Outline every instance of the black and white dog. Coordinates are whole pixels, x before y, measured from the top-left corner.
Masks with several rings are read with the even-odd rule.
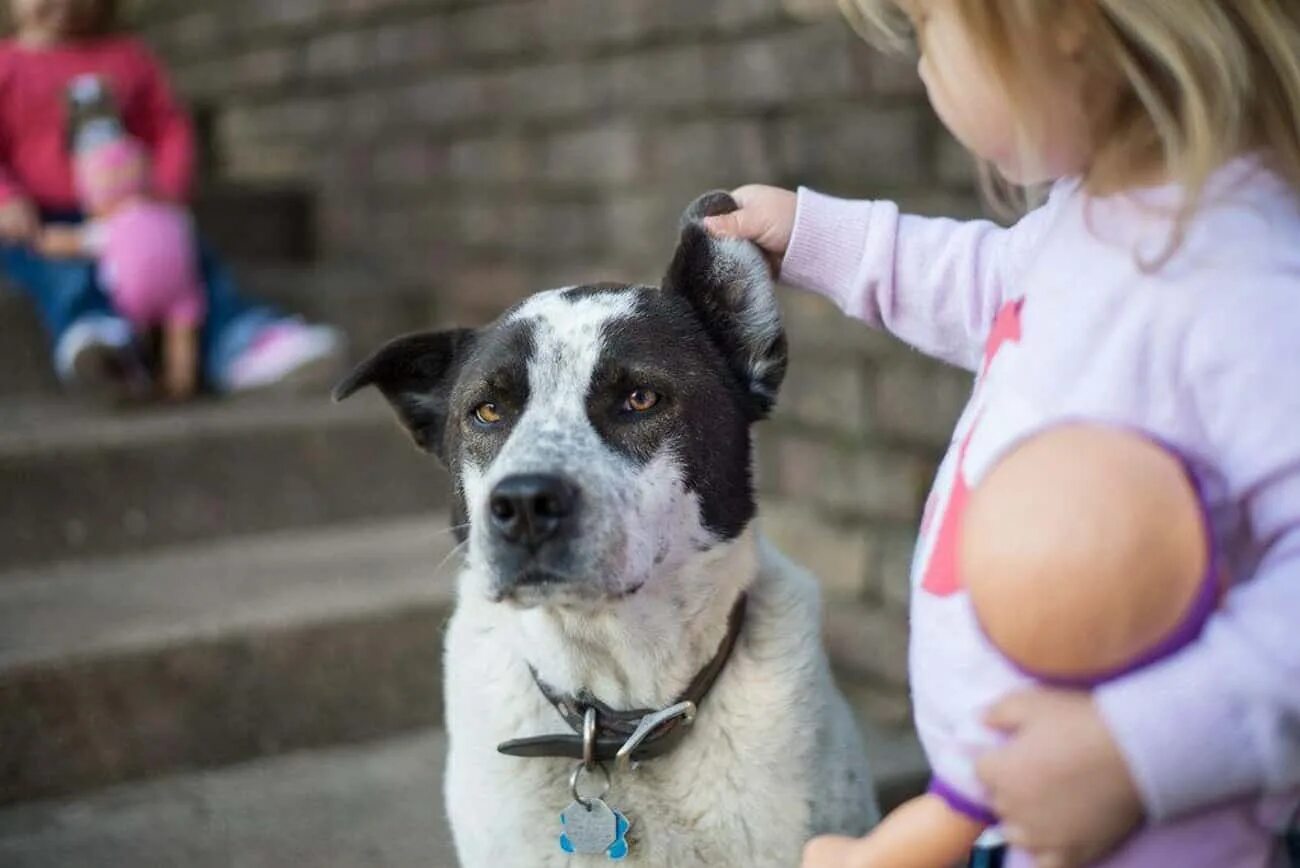
[[[770,412],[785,372],[787,349],[768,269],[755,246],[709,238],[698,220],[736,207],[725,193],[697,199],[683,218],[680,243],[662,287],[599,285],[554,290],[533,296],[484,329],[417,334],[394,340],[357,368],[335,391],[340,399],[369,384],[381,389],[419,446],[444,460],[455,478],[456,521],[467,552],[446,647],[446,710],[450,744],[445,796],[460,860],[468,868],[594,864],[621,858],[640,866],[794,866],[808,837],[823,832],[863,834],[878,817],[872,782],[850,710],[833,685],[820,639],[820,599],[815,581],[769,545],[752,525],[756,507],[751,474],[751,426]]]

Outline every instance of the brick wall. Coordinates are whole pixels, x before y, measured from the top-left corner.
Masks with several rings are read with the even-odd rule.
[[[597,279],[655,280],[668,259],[678,212],[698,191],[755,180],[812,185],[844,195],[893,197],[921,212],[974,213],[971,172],[928,110],[910,60],[883,57],[861,43],[835,14],[817,13],[815,0],[300,0],[141,0],[138,13],[144,33],[172,67],[179,89],[209,120],[216,172],[236,180],[305,182],[320,195],[319,235],[331,256],[370,260],[399,281],[426,284],[449,319],[480,321],[533,289]],[[768,529],[792,554],[819,571],[834,602],[830,634],[842,657],[883,688],[884,713],[901,713],[902,642],[908,556],[925,491],[968,384],[966,378],[844,320],[816,299],[786,293],[794,362],[777,419],[763,431],[760,456]]]

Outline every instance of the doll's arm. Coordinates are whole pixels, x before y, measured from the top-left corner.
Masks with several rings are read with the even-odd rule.
[[[976,841],[985,828],[984,824],[956,811],[937,795],[929,793],[908,801],[885,817],[867,836],[857,839],[829,837],[814,839],[805,850],[803,868],[947,868],[964,865]]]
[[[194,326],[172,324],[164,328],[163,366],[163,385],[167,398],[174,400],[183,400],[193,395],[197,385],[197,330]]]

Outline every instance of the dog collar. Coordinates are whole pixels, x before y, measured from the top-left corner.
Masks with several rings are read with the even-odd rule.
[[[511,739],[498,745],[499,753],[521,757],[547,757],[604,762],[616,760],[623,764],[654,758],[666,754],[680,742],[694,718],[697,709],[716,681],[731,655],[743,625],[748,595],[741,594],[730,612],[727,631],[716,653],[696,675],[676,701],[664,709],[617,710],[609,707],[585,690],[573,695],[559,693],[540,679],[535,669],[530,666],[530,671],[538,688],[564,719],[574,732]],[[589,710],[595,711],[596,729],[592,745],[594,755],[584,752],[584,724]]]

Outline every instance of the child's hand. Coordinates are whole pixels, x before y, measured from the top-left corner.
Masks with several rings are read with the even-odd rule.
[[[28,244],[35,240],[41,228],[38,212],[30,201],[16,195],[0,205],[0,240],[14,244]]]
[[[779,265],[790,243],[796,212],[797,197],[794,192],[776,187],[760,185],[747,185],[733,191],[732,196],[739,206],[738,210],[728,214],[705,218],[704,227],[715,236],[737,238],[752,241],[766,253],[775,273],[779,271]]]
[[[858,853],[863,839],[848,837],[827,835],[815,838],[808,842],[804,849],[801,868],[866,868],[859,862]]]
[[[52,258],[75,258],[85,256],[84,239],[81,231],[74,227],[62,225],[53,225],[40,230],[35,240],[37,249],[45,256]]]
[[[1144,820],[1144,808],[1125,761],[1090,696],[1082,692],[1038,689],[1013,695],[997,703],[987,714],[986,724],[1010,735],[1009,741],[979,758],[978,775],[989,791],[994,809],[1004,821],[1007,838],[1012,844],[1033,853],[1040,868],[1065,868],[1091,863],[1115,848]]]

